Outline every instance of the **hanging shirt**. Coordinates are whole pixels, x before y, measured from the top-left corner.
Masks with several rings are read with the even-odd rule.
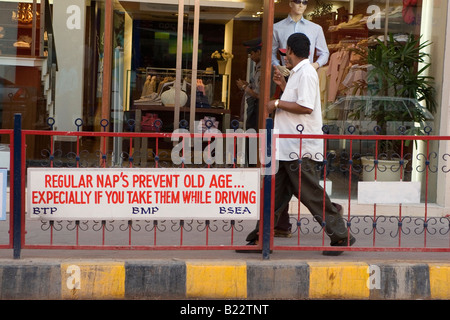
[[[324,65],[328,62],[329,52],[322,27],[321,26],[302,17],[299,21],[295,22],[288,14],[288,17],[278,22],[273,25],[273,33],[272,56],[272,64],[276,65],[280,65],[277,55],[278,49],[285,49],[287,46],[287,38],[294,33],[303,33],[308,37],[311,43],[309,58],[310,62],[313,63],[314,55],[316,52],[318,57],[317,62],[320,67]],[[284,65],[284,60],[280,63]]]
[[[347,50],[341,50],[336,52],[331,55],[330,60],[329,67],[327,73],[329,78],[328,101],[332,102],[336,99],[337,93],[340,85],[343,79],[344,72],[348,66],[349,62],[350,55]]]

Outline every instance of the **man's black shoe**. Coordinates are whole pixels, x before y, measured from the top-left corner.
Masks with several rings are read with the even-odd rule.
[[[327,251],[323,251],[323,255],[328,256],[337,256],[341,255],[344,251],[333,251],[329,250]],[[339,242],[333,243],[332,242],[331,246],[343,246],[341,247],[347,246],[348,240],[347,238],[343,239],[338,241]],[[356,241],[356,239],[352,236],[351,235],[350,242],[350,246],[352,246]]]

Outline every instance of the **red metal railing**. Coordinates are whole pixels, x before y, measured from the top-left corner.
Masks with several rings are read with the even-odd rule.
[[[375,135],[313,135],[301,134],[301,141],[305,139],[345,140],[349,141],[349,150],[348,158],[353,159],[353,147],[354,141],[373,141],[375,145],[375,164],[373,168],[376,180],[379,169],[377,160],[380,141],[391,140],[400,142],[400,150],[398,163],[400,174],[400,180],[403,180],[405,167],[404,158],[404,147],[405,141],[422,141],[425,145],[425,152],[415,156],[423,158],[422,171],[425,175],[423,183],[424,187],[423,202],[415,207],[416,211],[419,207],[422,214],[409,217],[403,215],[404,206],[399,202],[398,207],[398,213],[387,217],[376,212],[381,206],[375,202],[372,206],[373,214],[365,216],[366,220],[370,220],[372,225],[362,237],[356,236],[358,245],[342,247],[331,247],[325,244],[326,236],[325,228],[320,228],[321,244],[315,245],[300,243],[301,232],[297,228],[297,242],[287,244],[275,243],[272,228],[271,239],[271,247],[275,250],[291,250],[372,251],[395,251],[450,252],[450,216],[443,214],[439,216],[429,216],[429,205],[430,173],[437,174],[444,174],[448,172],[446,161],[450,155],[441,153],[440,165],[432,164],[436,168],[430,171],[431,157],[436,158],[438,153],[431,150],[431,142],[436,141],[449,141],[450,137],[439,136]],[[348,164],[348,195],[346,199],[342,199],[347,205],[347,214],[343,216],[348,228],[348,241],[354,219],[359,218],[351,209],[354,202],[351,196],[352,182],[352,173],[355,164],[350,160]],[[377,233],[396,241],[396,245],[377,245]],[[278,139],[299,139],[299,134],[280,134],[274,136],[274,146]],[[393,229],[388,233],[385,229],[380,233],[378,229],[380,220],[384,222],[389,221]],[[325,186],[327,179],[327,160],[323,166],[324,198],[325,196]],[[296,209],[297,221],[301,220],[302,214],[300,200]],[[428,239],[432,235],[436,236],[435,242],[431,247]],[[324,143],[324,154],[327,154],[327,143]],[[302,143],[300,142],[299,154],[302,154]],[[405,235],[409,236],[407,242],[402,239]],[[301,170],[299,170],[299,179],[301,182]],[[273,213],[271,219],[273,225],[274,220]],[[275,178],[271,184],[275,186]],[[321,219],[325,220],[324,212]],[[300,199],[300,189],[297,195]],[[271,211],[274,212],[273,202]],[[365,170],[361,166],[360,170]],[[404,232],[406,227],[408,231]]]
[[[236,240],[235,233],[244,229],[240,222],[232,220],[219,225],[214,221],[195,222],[182,220],[175,222],[150,221],[146,222],[129,220],[114,222],[104,221],[84,223],[80,221],[59,222],[55,221],[47,221],[39,225],[25,219],[22,228],[22,247],[26,249],[59,249],[144,250],[209,250],[248,249],[243,238]],[[22,130],[22,135],[24,140],[29,136],[46,136],[49,140],[49,149],[41,153],[46,155],[46,166],[55,167],[58,160],[55,156],[55,137],[74,137],[75,153],[72,157],[71,167],[79,168],[82,162],[80,146],[83,138],[90,138],[101,139],[98,143],[99,151],[95,160],[100,168],[107,168],[111,163],[111,158],[106,148],[112,143],[107,139],[116,138],[128,139],[128,147],[126,159],[130,164],[122,164],[123,167],[133,167],[137,151],[133,150],[134,144],[133,139],[151,139],[154,143],[155,148],[150,167],[161,168],[160,149],[161,140],[176,137],[207,140],[205,150],[211,153],[211,140],[218,137],[233,139],[234,151],[236,151],[236,139],[243,137],[259,137],[259,134],[243,133],[227,133],[200,134],[180,133],[175,134],[154,132],[136,133],[130,132],[118,133],[108,132],[56,131]],[[70,231],[75,234],[69,236],[73,239],[73,244],[60,244],[56,239],[56,233]],[[80,240],[80,234],[90,228],[90,238],[97,238],[98,244],[82,244]],[[25,179],[27,164],[26,147],[24,144],[22,156],[22,186],[25,191]],[[116,237],[120,234],[123,244],[110,244],[111,237]],[[187,237],[186,233],[196,228],[195,239]],[[236,160],[227,167],[236,168]],[[188,166],[183,162],[179,166],[188,170]],[[46,243],[37,243],[36,238],[42,239]],[[101,237],[96,237],[93,233],[101,233]],[[127,239],[123,238],[124,230],[127,234]],[[211,237],[212,231],[219,236]],[[213,169],[209,163],[204,167]],[[25,208],[25,198],[21,204]],[[67,237],[61,241],[67,241]],[[22,216],[26,217],[25,211]],[[251,221],[253,227],[255,222]],[[200,244],[202,237],[204,241]],[[236,154],[232,154],[235,159]],[[91,227],[86,226],[91,223]]]
[[[276,166],[262,160],[264,168],[266,163],[272,172],[269,192],[261,189],[261,203],[260,244],[256,246],[244,246],[246,236],[255,226],[255,222],[229,221],[119,221],[29,221],[26,217],[24,196],[22,200],[23,215],[21,248],[33,249],[169,250],[244,250],[263,249],[265,200],[270,196],[270,248],[274,250],[310,250],[377,251],[403,251],[450,252],[450,221],[448,216],[429,215],[430,176],[448,172],[446,164],[447,156],[441,154],[439,170],[430,169],[435,159],[431,144],[434,141],[449,141],[450,137],[433,136],[321,135],[273,135],[267,146],[261,143],[261,150],[271,149],[271,160],[275,157],[277,139],[293,138],[298,139],[326,139],[324,154],[329,152],[327,145],[333,140],[349,142],[344,154],[338,155],[339,163],[337,171],[330,171],[332,165],[327,156],[321,168],[325,190],[329,179],[345,175],[345,183],[340,186],[347,191],[347,196],[340,199],[346,212],[342,217],[348,229],[358,240],[353,247],[331,247],[326,243],[327,237],[325,228],[304,211],[299,201],[296,212],[291,212],[291,218],[294,222],[291,238],[275,238],[273,225],[275,172]],[[404,141],[424,141],[426,151],[420,155],[423,159],[424,191],[424,200],[420,205],[421,215],[408,216],[404,214],[405,206],[398,204],[398,213],[382,214],[379,205],[374,204],[370,212],[357,212],[355,203],[354,188],[362,169],[357,161],[361,153],[355,150],[355,141],[371,141],[374,145],[374,157],[378,157],[379,142],[383,140],[399,140],[403,146]],[[129,132],[118,133],[108,132],[77,132],[22,130],[22,141],[31,136],[48,137],[48,149],[40,150],[46,167],[63,166],[75,167],[93,166],[103,168],[114,165],[110,151],[111,139],[120,138],[126,141],[122,167],[139,167],[137,160],[136,139],[150,139],[153,149],[150,166],[164,169],[161,145],[173,134],[154,132],[139,133]],[[201,138],[206,147],[201,149],[211,155],[212,138],[233,138],[233,162],[228,167],[235,168],[238,155],[236,144],[237,139],[246,137],[257,138],[264,143],[266,134],[236,133],[207,134],[178,133],[178,137]],[[57,156],[55,136],[73,137],[75,148],[70,157]],[[32,165],[27,154],[27,146],[22,144],[22,189],[25,195],[26,168]],[[94,160],[89,164],[83,163],[83,146],[87,140],[98,147],[98,152],[89,154]],[[402,161],[406,155],[401,152],[399,161],[402,173],[406,166]],[[201,165],[214,171],[215,166],[208,162]],[[191,167],[182,162],[180,167],[187,170]]]

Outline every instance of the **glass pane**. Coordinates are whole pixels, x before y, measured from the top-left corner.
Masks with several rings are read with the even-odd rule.
[[[352,0],[344,2],[322,1],[308,1],[306,8],[304,4],[291,2],[288,11],[295,17],[296,13],[293,8],[303,7],[303,17],[320,26],[324,35],[329,56],[325,63],[320,59],[321,51],[317,44],[319,38],[311,33],[312,27],[306,28],[296,23],[295,30],[307,33],[316,50],[311,54],[310,61],[320,63],[318,71],[321,84],[321,95],[323,115],[327,133],[336,134],[367,134],[412,135],[439,134],[439,121],[435,118],[442,92],[439,91],[443,67],[443,45],[446,35],[435,26],[445,25],[448,2],[439,1],[365,0]],[[362,141],[353,144],[350,151],[350,142],[341,139],[328,141],[327,149],[330,154],[328,163],[329,179],[333,180],[333,191],[335,196],[346,196],[350,177],[353,184],[363,177],[364,168],[360,162],[362,155],[374,156],[377,149],[379,158],[404,157],[406,169],[402,179],[418,181],[423,179],[423,174],[414,169],[423,165],[416,159],[424,157],[424,148],[421,144],[407,143],[402,147],[399,141],[392,140],[382,141],[376,145],[374,141]],[[350,159],[353,167],[353,177],[348,176]],[[276,14],[276,22],[281,21],[287,17]],[[438,152],[437,145],[431,144],[434,152]],[[432,176],[429,181],[433,184],[436,177]],[[274,33],[277,37],[277,28],[275,24]]]
[[[46,103],[46,97],[42,87],[41,69],[45,66],[48,53],[48,43],[47,30],[45,23],[45,8],[40,1],[22,1],[0,1],[0,103],[1,107],[0,118],[2,129],[9,129],[13,128],[14,113],[22,113],[22,128],[27,129],[36,129],[45,127]],[[40,142],[34,137],[26,141],[30,147],[30,153],[34,152]],[[2,150],[8,149],[9,138],[4,134],[1,138],[1,146]]]

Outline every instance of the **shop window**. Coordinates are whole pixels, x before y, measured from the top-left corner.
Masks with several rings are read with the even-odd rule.
[[[439,134],[439,127],[435,117],[439,113],[441,92],[439,90],[442,77],[443,62],[440,42],[445,43],[445,34],[436,28],[437,25],[445,25],[447,8],[444,2],[414,0],[410,1],[397,0],[385,1],[352,0],[345,2],[316,0],[309,1],[305,16],[322,27],[330,54],[327,64],[318,69],[321,86],[322,109],[327,132],[337,134],[419,134]],[[356,183],[362,178],[363,166],[359,161],[362,156],[375,153],[375,142],[363,141],[353,144],[352,162],[354,166],[353,177],[348,177],[350,170],[341,164],[349,162],[349,141],[335,140],[328,143],[330,174],[328,178],[333,180],[333,196],[347,196],[349,178]],[[421,180],[420,174],[414,173],[417,164],[413,160],[424,151],[418,147],[409,145],[408,149],[399,150],[391,140],[380,145],[379,156],[387,157],[404,154],[410,161],[403,178],[407,180]],[[421,117],[407,118],[411,114],[421,114]],[[411,62],[406,69],[405,65],[409,58]],[[409,57],[401,56],[407,50]]]

